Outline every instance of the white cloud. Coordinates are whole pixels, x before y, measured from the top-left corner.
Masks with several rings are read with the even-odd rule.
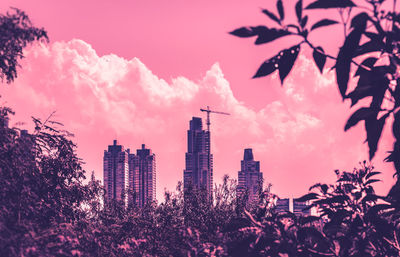
[[[164,188],[173,189],[183,174],[187,124],[192,116],[205,116],[198,109],[208,105],[213,109],[231,113],[230,116],[212,115],[212,125],[213,151],[215,155],[215,178],[216,182],[225,172],[236,178],[244,148],[253,146],[256,159],[260,160],[265,179],[273,183],[278,192],[284,194],[304,192],[311,184],[307,179],[325,179],[331,170],[335,169],[335,159],[339,158],[350,167],[359,161],[360,152],[365,152],[359,147],[353,153],[348,146],[361,144],[359,137],[347,137],[342,131],[346,107],[340,104],[332,73],[322,76],[309,59],[301,55],[298,63],[284,84],[285,98],[267,104],[260,110],[254,110],[236,99],[218,63],[213,64],[201,80],[196,81],[183,77],[172,78],[170,83],[161,79],[136,57],[129,61],[114,54],[99,56],[89,44],[81,40],[75,39],[68,42],[57,42],[47,45],[37,45],[27,50],[20,76],[13,85],[0,92],[22,117],[45,115],[56,109],[60,120],[75,134],[79,146],[78,153],[86,160],[88,170],[95,169],[98,176],[102,177],[102,151],[116,137],[127,147],[135,149],[145,142],[157,155],[158,180],[157,185],[159,199]],[[304,190],[294,188],[299,182],[288,179],[304,171]]]

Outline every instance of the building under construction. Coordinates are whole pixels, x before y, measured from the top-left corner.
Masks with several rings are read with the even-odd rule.
[[[188,148],[185,157],[184,184],[184,188],[186,192],[190,188],[194,188],[202,190],[205,190],[209,198],[211,198],[213,189],[213,156],[211,152],[210,113],[228,115],[228,113],[213,111],[207,105],[207,109],[199,109],[203,112],[207,112],[207,118],[206,122],[207,126],[207,130],[204,130],[202,124],[202,119],[198,117],[192,117],[189,129],[187,132],[188,140]]]
[[[185,191],[191,188],[194,188],[202,190],[206,190],[208,195],[210,195],[212,191],[213,179],[213,156],[210,152],[210,132],[202,129],[202,119],[198,117],[193,117],[190,123],[190,127],[187,133],[187,151],[185,157],[184,183],[184,187]]]

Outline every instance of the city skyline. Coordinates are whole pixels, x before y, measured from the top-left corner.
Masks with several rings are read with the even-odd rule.
[[[164,189],[175,191],[176,181],[181,180],[185,162],[187,121],[196,116],[205,119],[206,115],[198,109],[208,105],[214,109],[232,113],[228,118],[215,115],[211,131],[213,138],[211,147],[214,155],[214,183],[221,183],[224,173],[236,178],[244,148],[252,148],[260,162],[260,169],[267,174],[273,192],[283,197],[297,196],[306,193],[311,185],[318,182],[333,183],[336,177],[333,171],[337,169],[350,171],[368,157],[368,146],[364,144],[365,134],[362,126],[356,126],[345,133],[343,129],[347,119],[353,112],[348,103],[342,104],[333,73],[326,70],[322,76],[314,63],[310,52],[302,51],[295,66],[281,88],[278,73],[262,79],[251,79],[260,64],[276,53],[277,48],[266,46],[253,47],[252,42],[233,37],[228,32],[245,25],[272,24],[258,7],[276,10],[274,2],[256,1],[251,4],[241,1],[205,1],[194,3],[175,1],[154,3],[139,1],[112,3],[97,1],[68,1],[68,4],[45,0],[38,4],[32,1],[4,0],[0,4],[4,13],[11,5],[27,12],[34,24],[47,30],[51,42],[47,44],[34,44],[26,49],[15,82],[0,88],[1,100],[15,110],[17,116],[10,121],[11,126],[21,121],[28,124],[20,127],[31,132],[35,129],[29,125],[31,115],[44,120],[55,110],[53,119],[64,124],[64,128],[74,134],[78,148],[77,153],[85,162],[84,168],[89,172],[94,171],[97,178],[102,179],[102,156],[98,154],[115,138],[127,145],[139,145],[146,142],[157,155],[157,166],[162,167],[158,172],[157,199],[162,200]],[[393,182],[393,165],[382,162],[393,143],[388,125],[383,132],[373,164],[382,174],[383,183],[377,183],[377,191],[385,195]],[[337,33],[340,25],[315,31],[322,39],[325,33]],[[335,52],[338,48],[337,42],[327,42],[326,51]],[[285,2],[285,8],[292,10],[294,3]],[[284,38],[277,45],[288,44]]]

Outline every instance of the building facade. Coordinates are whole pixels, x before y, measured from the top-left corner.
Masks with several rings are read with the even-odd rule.
[[[123,146],[118,144],[117,140],[113,140],[113,145],[109,145],[107,150],[104,151],[103,164],[103,172],[104,186],[106,191],[105,194],[105,201],[113,199],[118,200],[122,200],[127,206],[128,200],[127,194],[128,190],[128,182],[129,184],[128,175],[129,168],[128,163],[128,152],[124,150]]]
[[[142,148],[137,150],[136,155],[134,153],[130,153],[130,149],[124,150],[123,146],[118,144],[117,140],[114,140],[113,145],[108,146],[108,150],[104,151],[103,167],[104,185],[106,191],[105,196],[105,200],[110,199],[121,200],[125,202],[125,205],[129,204],[143,207],[148,202],[156,200],[156,161],[155,156],[150,149],[147,149],[143,143]]]
[[[302,215],[304,216],[312,214],[310,209],[304,210],[305,208],[309,206],[307,202],[300,202],[293,198],[281,198],[283,199],[278,199],[275,206],[275,211],[279,213],[283,212],[287,212],[289,211],[293,213],[297,216],[301,216]]]
[[[241,162],[241,169],[238,173],[238,185],[237,189],[238,195],[243,195],[243,194],[247,195],[248,202],[257,202],[259,198],[259,194],[263,191],[263,175],[260,171],[260,162],[254,160],[252,149],[249,148],[244,150],[244,156]]]
[[[183,181],[184,179],[184,189],[187,190],[191,187],[199,189],[206,190],[208,196],[212,196],[213,180],[213,155],[211,154],[210,143],[210,132],[202,129],[202,119],[197,117],[193,117],[189,125],[189,129],[187,132],[187,151],[185,155],[185,167]]]
[[[137,150],[135,165],[135,167],[138,173],[138,181],[133,183],[137,183],[138,187],[138,203],[139,207],[142,207],[148,202],[154,201],[156,198],[156,163],[155,154],[151,150],[146,148],[144,143],[142,144],[142,148]]]

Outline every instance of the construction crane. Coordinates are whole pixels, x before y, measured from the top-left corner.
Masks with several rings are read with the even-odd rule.
[[[226,115],[230,115],[229,113],[221,112],[210,110],[209,106],[207,106],[207,109],[201,109],[203,108],[199,109],[203,112],[207,112],[207,118],[206,122],[207,126],[207,131],[210,132],[210,113],[213,113]]]
[[[221,112],[210,110],[209,106],[207,106],[207,109],[202,109],[201,107],[200,111],[205,112],[207,112],[207,120],[206,120],[208,135],[208,141],[209,139],[208,145],[208,149],[207,153],[208,157],[208,172],[210,172],[210,176],[212,176],[210,164],[211,141],[210,126],[210,113],[213,113],[226,115],[230,115],[229,113]],[[211,187],[212,185],[212,180],[211,182]]]

